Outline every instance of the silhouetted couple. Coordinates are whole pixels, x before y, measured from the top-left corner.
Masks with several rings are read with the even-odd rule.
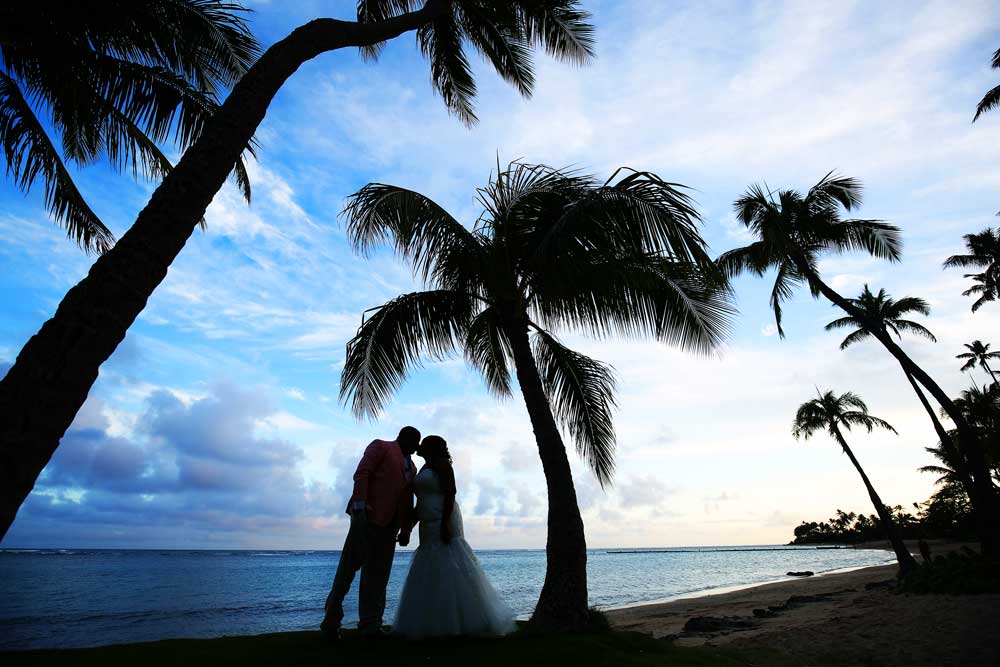
[[[335,578],[325,605],[325,617],[320,627],[331,639],[338,638],[343,615],[343,602],[359,568],[361,572],[359,595],[360,633],[367,636],[382,636],[386,594],[396,543],[407,547],[413,527],[419,523],[419,545],[414,554],[393,624],[392,634],[407,638],[504,635],[514,630],[514,616],[486,578],[464,535],[460,510],[456,502],[456,481],[446,441],[435,434],[420,440],[419,430],[407,425],[393,441],[375,440],[366,448],[354,476],[354,490],[347,509],[351,519]],[[411,456],[415,453],[426,461],[418,473],[415,469]]]

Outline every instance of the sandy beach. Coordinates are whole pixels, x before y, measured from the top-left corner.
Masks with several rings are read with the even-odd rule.
[[[776,653],[793,665],[832,664],[931,666],[950,665],[1000,665],[1000,595],[958,596],[897,594],[894,589],[895,565],[883,565],[851,571],[771,583],[736,591],[615,610],[607,612],[612,627],[672,639],[677,646],[723,647],[741,653],[761,654]]]

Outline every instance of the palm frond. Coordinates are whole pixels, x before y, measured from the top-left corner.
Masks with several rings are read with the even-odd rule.
[[[455,353],[457,342],[464,339],[472,313],[472,300],[465,294],[447,290],[436,290],[402,295],[383,305],[364,321],[355,336],[348,342],[340,389],[340,401],[349,402],[354,416],[375,418],[406,378],[410,369],[420,364],[423,355],[439,360]]]
[[[417,30],[417,39],[422,52],[430,61],[432,86],[441,96],[448,110],[469,127],[478,121],[472,102],[476,94],[476,86],[469,62],[464,52],[462,31],[453,11],[436,14],[430,23],[424,25]]]
[[[549,55],[557,59],[581,65],[588,63],[594,56],[595,39],[593,26],[589,22],[590,14],[579,9],[576,2],[569,0],[516,0],[516,7],[521,15],[521,21],[526,39],[530,43],[544,48]]]
[[[816,432],[827,428],[828,424],[827,415],[822,403],[815,398],[800,405],[793,420],[792,433],[796,439],[808,439]]]
[[[943,263],[943,268],[977,268],[985,266],[991,261],[989,257],[974,255],[954,255],[947,258]]]
[[[357,20],[361,23],[375,23],[411,11],[414,7],[414,0],[357,0]],[[370,46],[364,46],[359,49],[366,60],[376,60],[384,46],[384,41]]]
[[[864,250],[874,257],[895,262],[900,261],[902,254],[902,245],[901,230],[894,225],[877,220],[845,220],[836,225],[836,231],[833,235],[839,245],[831,249],[844,250]]]
[[[973,119],[974,123],[984,113],[1000,105],[1000,86],[997,86],[988,91],[980,101],[977,106],[976,112]]]
[[[579,453],[589,465],[602,487],[610,485],[614,473],[615,437],[612,412],[616,406],[614,397],[615,379],[611,367],[565,347],[546,331],[537,331],[534,336],[533,351],[545,391],[556,417],[574,440]]]
[[[237,160],[232,171],[231,175],[237,187],[240,191],[247,204],[251,203],[252,194],[251,183],[246,165],[245,158],[241,155]]]
[[[768,255],[766,245],[763,241],[756,241],[746,246],[723,252],[716,261],[718,267],[727,278],[732,279],[749,272],[757,276],[763,276],[769,268],[780,263]]]
[[[701,219],[683,185],[664,181],[653,173],[619,168],[603,187],[591,188],[581,197],[577,191],[568,191],[576,200],[558,212],[554,222],[545,230],[534,254],[537,261],[548,261],[550,257],[575,250],[585,252],[596,249],[605,253],[660,254],[676,260],[691,262],[714,271],[717,267],[708,254],[699,227]],[[585,179],[576,178],[570,184],[571,189],[589,186]]]
[[[530,46],[524,35],[524,31],[517,29],[519,19],[516,13],[516,7],[505,3],[491,3],[487,6],[474,3],[462,3],[457,6],[459,21],[465,36],[483,57],[490,61],[496,71],[502,78],[515,87],[522,96],[531,97],[534,85],[534,70]]]
[[[856,343],[864,341],[871,336],[871,333],[866,329],[861,328],[848,335],[840,344],[840,349],[844,350]]]
[[[780,338],[785,338],[785,333],[782,324],[782,311],[781,304],[792,297],[795,287],[804,281],[792,262],[785,261],[780,263],[770,295],[769,302],[773,312],[778,333]]]
[[[860,327],[862,326],[858,319],[852,316],[846,316],[832,321],[824,327],[826,331],[831,331],[835,329],[850,327]]]
[[[370,183],[349,197],[341,215],[346,218],[348,235],[357,250],[367,255],[378,244],[389,242],[399,254],[412,264],[419,275],[426,281],[440,265],[453,266],[455,262],[464,258],[474,261],[480,245],[475,235],[467,229],[429,198],[407,189],[378,183]]]
[[[915,312],[926,316],[930,315],[930,307],[927,301],[921,298],[908,296],[895,301],[887,314],[890,318],[897,319],[901,316],[911,312]]]
[[[922,325],[913,321],[897,319],[892,321],[893,325],[900,331],[903,331],[920,336],[932,342],[937,342],[937,339],[931,331]]]
[[[0,71],[0,142],[6,158],[8,172],[22,191],[28,192],[39,176],[43,178],[45,207],[55,219],[80,246],[89,252],[103,253],[113,245],[115,238],[90,207],[77,188],[52,142],[13,79]]]
[[[810,208],[817,207],[823,209],[834,208],[838,204],[848,211],[861,205],[862,199],[862,193],[863,187],[860,181],[854,178],[840,176],[831,170],[821,180],[808,191],[805,199],[806,203]]]
[[[717,349],[728,336],[736,310],[732,303],[733,295],[728,285],[684,262],[673,261],[657,256],[632,256],[602,260],[595,258],[588,262],[562,262],[537,275],[531,285],[533,307],[546,327],[569,326],[581,329],[594,336],[652,336],[663,342],[688,350],[704,353]]]
[[[840,417],[842,423],[853,426],[858,425],[863,426],[870,433],[876,428],[882,428],[890,431],[894,433],[898,433],[894,427],[886,421],[868,414],[864,411],[852,411],[842,413]]]
[[[512,354],[509,340],[503,330],[501,319],[497,310],[492,307],[488,307],[478,314],[469,325],[464,342],[465,357],[468,363],[478,370],[483,377],[490,392],[501,399],[511,396],[511,368],[510,361]]]

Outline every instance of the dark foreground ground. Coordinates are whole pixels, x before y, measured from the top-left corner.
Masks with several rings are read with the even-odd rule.
[[[412,666],[457,667],[597,666],[618,667],[670,666],[675,667],[756,665],[775,664],[770,661],[738,656],[717,649],[675,647],[670,642],[635,633],[616,632],[582,635],[543,636],[521,633],[505,639],[410,642],[391,640],[366,641],[349,637],[335,645],[329,645],[318,632],[286,633],[201,640],[174,640],[73,650],[48,650],[0,653],[0,663],[7,667],[27,665],[50,665],[54,667],[148,667],[173,666],[254,667],[268,665],[294,666],[353,667]],[[754,654],[766,658],[768,652]]]

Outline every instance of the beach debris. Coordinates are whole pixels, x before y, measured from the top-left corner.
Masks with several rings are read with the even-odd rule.
[[[814,571],[790,571],[786,573],[786,576],[805,577],[814,576]]]

